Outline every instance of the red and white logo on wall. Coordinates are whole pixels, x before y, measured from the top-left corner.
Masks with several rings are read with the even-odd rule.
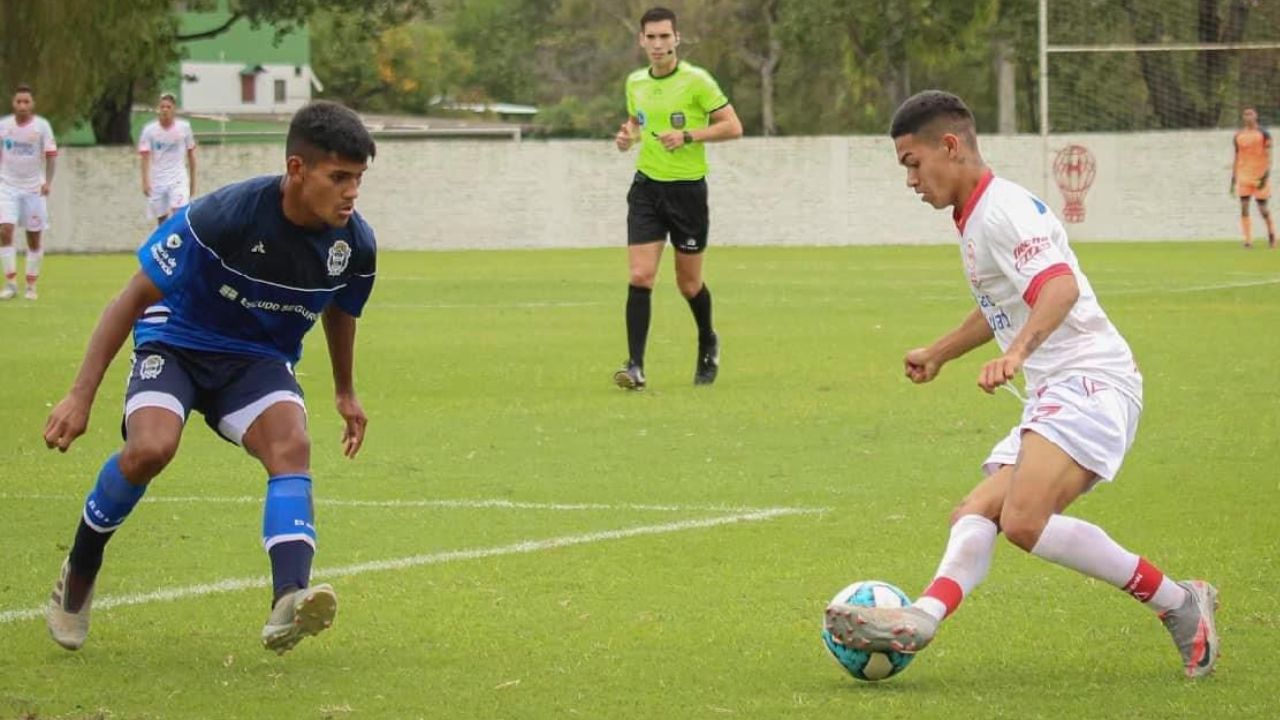
[[[1088,149],[1081,145],[1071,144],[1057,151],[1053,164],[1054,177],[1065,199],[1065,205],[1063,211],[1063,221],[1070,223],[1079,223],[1085,221],[1085,212],[1084,199],[1095,178],[1096,164],[1094,156]]]

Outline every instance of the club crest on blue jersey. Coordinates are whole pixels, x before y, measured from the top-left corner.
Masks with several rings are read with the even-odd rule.
[[[170,249],[179,249],[182,244],[182,238],[177,234],[170,234],[166,240],[166,246]]]
[[[346,268],[351,255],[351,249],[348,243],[343,240],[337,240],[329,249],[327,264],[328,268],[328,274],[331,276],[339,276]]]

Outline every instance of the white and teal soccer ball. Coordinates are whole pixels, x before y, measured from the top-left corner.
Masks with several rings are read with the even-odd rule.
[[[836,642],[830,633],[824,628],[822,632],[823,643],[836,661],[856,679],[864,681],[877,681],[886,679],[904,670],[915,655],[897,652],[871,652],[844,646]],[[866,607],[904,607],[910,605],[911,601],[902,590],[889,583],[871,580],[855,582],[837,593],[831,601]]]

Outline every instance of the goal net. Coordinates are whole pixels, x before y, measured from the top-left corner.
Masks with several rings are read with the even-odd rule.
[[[1280,0],[1046,0],[1045,48],[1047,59],[1049,133],[1066,133],[1217,128],[1235,127],[1243,107],[1256,107],[1264,124],[1280,126]]]

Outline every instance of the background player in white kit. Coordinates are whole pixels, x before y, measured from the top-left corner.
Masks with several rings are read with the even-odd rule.
[[[47,198],[53,178],[57,148],[53,132],[48,122],[34,113],[34,93],[28,85],[17,85],[12,98],[13,114],[0,118],[0,266],[4,274],[4,284],[0,291],[0,300],[12,299],[17,293],[17,273],[16,250],[13,244],[15,226],[20,225],[26,230],[27,246],[25,270],[26,278],[26,299],[37,299],[36,283],[40,272],[43,253],[41,242],[42,232],[48,227]]]
[[[148,215],[161,224],[176,210],[187,205],[195,195],[196,143],[190,124],[185,120],[175,118],[176,98],[169,92],[160,96],[157,108],[157,119],[147,124],[139,135],[138,150],[141,160],[142,186],[143,193],[148,199]]]
[[[1149,562],[1122,547],[1096,525],[1060,513],[1098,481],[1112,481],[1134,439],[1142,404],[1142,380],[1128,345],[1104,313],[1068,242],[1063,226],[1043,202],[1018,185],[994,176],[979,154],[973,114],[958,96],[929,90],[907,99],[894,115],[891,132],[900,164],[907,169],[907,185],[936,209],[952,207],[968,282],[978,307],[959,326],[927,347],[909,351],[904,358],[905,374],[915,383],[930,382],[945,363],[996,338],[1002,354],[984,365],[976,383],[989,394],[1023,371],[1029,396],[1019,424],[995,446],[983,466],[987,475],[953,511],[950,538],[934,580],[914,604],[904,609],[864,608],[834,602],[826,611],[826,625],[838,642],[854,648],[916,652],[931,642],[938,626],[987,575],[998,531],[1024,551],[1121,588],[1157,612],[1176,643],[1189,678],[1211,672],[1220,650],[1214,623],[1217,590],[1204,581],[1174,582]]]

